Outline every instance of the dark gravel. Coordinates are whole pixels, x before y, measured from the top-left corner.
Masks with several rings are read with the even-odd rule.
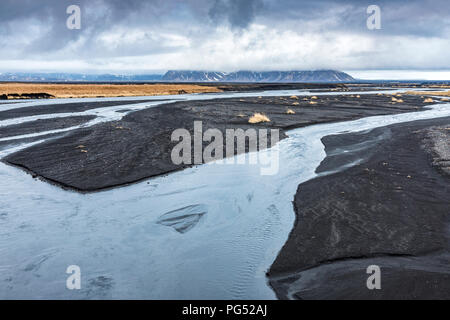
[[[328,156],[317,170],[323,173],[336,171],[359,158],[362,163],[340,172],[321,176],[300,185],[295,196],[294,206],[296,214],[296,221],[287,241],[269,271],[269,281],[279,298],[304,299],[415,299],[450,298],[450,224],[450,179],[432,165],[432,150],[427,146],[426,135],[430,127],[448,125],[450,118],[444,118],[400,124],[376,129],[369,132],[329,136],[323,139]],[[382,271],[382,290],[368,290],[366,286],[366,268],[372,264],[378,264]]]

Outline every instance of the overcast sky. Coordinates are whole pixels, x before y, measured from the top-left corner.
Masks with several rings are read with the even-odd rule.
[[[309,70],[314,69],[363,70],[392,69],[415,70],[450,70],[450,0],[383,0],[379,1],[283,0],[72,0],[0,0],[0,71],[47,71],[141,73],[162,72],[168,69],[186,69],[232,71],[245,69],[260,70]],[[81,30],[68,30],[66,8],[73,3],[81,7]],[[381,7],[381,30],[368,30],[366,9],[371,3]]]

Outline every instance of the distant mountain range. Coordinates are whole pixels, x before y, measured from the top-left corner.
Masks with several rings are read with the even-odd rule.
[[[332,70],[318,70],[316,71],[265,71],[261,72],[249,71],[242,71],[227,73],[221,72],[199,71],[169,71],[162,77],[161,81],[190,82],[335,82],[354,81],[354,78],[344,72]]]
[[[110,82],[145,81],[160,81],[163,75],[159,74],[135,75],[125,75],[103,74],[88,74],[66,73],[0,73],[0,81],[52,81],[77,82],[81,81],[88,82],[105,82],[112,81]]]
[[[217,82],[221,81],[225,81],[226,73],[222,72],[208,71],[185,71],[169,70],[162,78],[163,81],[191,82],[210,82],[214,81]]]
[[[60,73],[0,73],[0,81],[46,81],[69,82],[135,82],[156,81],[179,82],[343,82],[354,81],[355,79],[346,73],[340,71],[330,70],[302,71],[264,71],[260,72],[252,71],[240,71],[228,73],[213,71],[184,71],[170,70],[163,75],[159,74],[136,75],[92,74]]]

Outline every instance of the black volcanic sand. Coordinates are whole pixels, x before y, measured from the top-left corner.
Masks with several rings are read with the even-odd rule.
[[[441,173],[435,166],[446,166],[445,161],[432,164],[435,152],[450,147],[450,130],[442,131],[450,125],[450,118],[437,119],[412,122],[375,129],[369,132],[347,134],[324,137],[323,142],[328,156],[318,169],[319,177],[299,185],[294,202],[296,221],[287,241],[268,272],[269,282],[279,298],[286,299],[450,299],[450,177]],[[381,290],[368,290],[366,268],[373,264],[381,267]],[[446,146],[431,149],[440,139],[430,143],[430,132],[437,130],[434,126],[442,126],[437,129],[446,133]],[[338,173],[325,175],[357,160],[361,163]]]
[[[317,92],[340,91],[367,91],[390,90],[394,90],[398,88],[430,88],[438,90],[440,89],[436,87],[436,83],[416,82],[409,83],[405,82],[401,83],[397,82],[391,82],[382,81],[378,82],[371,82],[363,83],[359,82],[351,83],[353,82],[337,83],[291,83],[287,82],[265,83],[239,83],[235,82],[229,83],[191,83],[189,84],[204,85],[206,86],[213,85],[224,91],[245,92],[253,91],[278,90],[311,90]],[[442,82],[441,85],[449,85],[445,82]]]
[[[11,94],[4,94],[0,95],[0,100],[19,99],[47,99],[54,98],[54,96],[50,94],[46,93],[24,93],[20,94],[15,93]]]
[[[429,150],[432,157],[432,163],[438,170],[444,174],[448,175],[450,178],[450,125],[447,126],[433,127],[427,130],[424,141],[425,143],[425,147]]]
[[[63,103],[59,104],[39,105],[35,106],[12,109],[1,111],[1,103],[0,106],[0,120],[31,116],[38,115],[60,113],[68,113],[83,112],[92,109],[115,106],[127,104],[145,103],[146,102],[163,101],[163,99],[159,100],[133,100],[111,101],[87,102]]]
[[[328,91],[332,88],[337,89],[347,89],[347,85],[343,83],[219,83],[215,85],[222,91],[243,92],[265,91],[270,90],[301,90],[322,89]],[[212,85],[209,83],[204,83],[205,86]],[[203,85],[200,83],[194,83],[192,84]]]
[[[284,130],[319,123],[347,120],[374,115],[390,114],[415,111],[426,105],[419,96],[403,96],[404,103],[391,104],[391,96],[379,95],[355,96],[324,96],[306,101],[300,96],[296,98],[280,97],[219,99],[206,101],[186,101],[167,104],[131,113],[127,115],[120,121],[99,124],[92,127],[79,129],[61,138],[37,145],[8,156],[3,161],[22,168],[61,186],[81,191],[95,191],[136,182],[146,178],[184,169],[187,165],[174,165],[171,160],[171,151],[178,142],[171,142],[171,133],[178,128],[186,128],[192,133],[194,120],[203,121],[203,132],[209,128],[217,128],[223,132],[226,128],[280,128],[280,138],[285,137]],[[265,113],[272,122],[250,125],[247,119],[256,112]],[[292,109],[296,114],[286,114],[287,109]],[[309,104],[311,100],[318,104]]]
[[[194,83],[185,82],[191,84],[210,86],[213,85],[224,91],[246,92],[251,91],[274,90],[313,90],[318,92],[337,91],[366,91],[389,90],[394,90],[398,88],[425,88],[440,89],[436,87],[437,83],[416,82],[406,83],[381,81],[379,82],[369,82],[365,83],[359,82],[353,82],[338,83],[334,82],[326,83],[322,82],[312,83],[293,83],[285,82],[263,83],[247,83],[231,82],[227,83],[223,82],[215,83]],[[441,85],[448,85],[448,82],[442,82]]]
[[[87,122],[97,117],[91,114],[90,116],[78,116],[58,118],[48,119],[41,119],[33,121],[8,126],[0,127],[0,138],[22,135],[60,129],[66,128],[79,125]]]

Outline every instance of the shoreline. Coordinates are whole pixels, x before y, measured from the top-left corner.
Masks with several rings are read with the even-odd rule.
[[[170,142],[170,135],[176,128],[184,128],[193,133],[193,121],[202,121],[204,130],[211,128],[217,128],[223,132],[228,128],[280,129],[280,138],[285,137],[285,131],[314,124],[350,120],[375,115],[395,114],[405,112],[418,111],[429,104],[416,96],[403,96],[403,103],[392,103],[392,95],[366,94],[361,96],[347,95],[330,95],[313,97],[273,97],[227,98],[207,100],[173,102],[129,113],[120,120],[98,124],[91,127],[77,129],[62,137],[33,146],[7,156],[2,161],[24,169],[37,176],[64,187],[83,192],[93,192],[126,185],[186,168],[193,165],[174,165],[170,159],[171,149],[176,143]],[[61,105],[49,105],[9,110],[17,116],[22,112],[28,113],[62,111]],[[270,122],[249,124],[248,119],[256,112],[264,113],[270,118]],[[81,145],[85,146],[86,153],[82,153],[76,148]],[[89,108],[90,103],[82,104],[83,109]],[[287,109],[291,109],[296,113],[288,114]],[[0,114],[0,119],[5,116],[3,110]]]
[[[87,123],[91,120],[97,118],[93,115],[78,115],[80,116],[63,117],[59,118],[47,119],[40,119],[18,124],[13,124],[8,126],[0,127],[0,140],[4,138],[8,138],[12,137],[35,133],[39,133],[45,131],[62,129],[71,127]]]

